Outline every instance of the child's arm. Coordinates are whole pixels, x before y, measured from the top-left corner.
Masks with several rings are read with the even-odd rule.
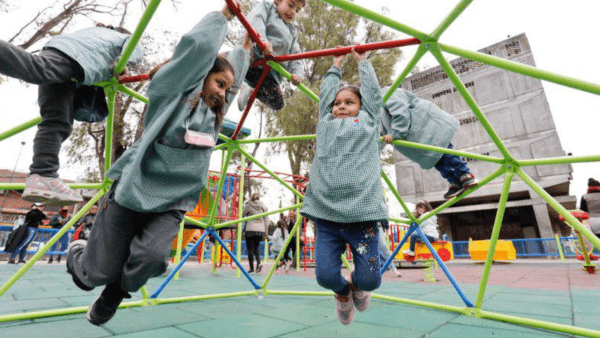
[[[227,31],[227,17],[221,12],[212,12],[207,15],[189,32],[184,35],[178,44],[170,61],[156,73],[148,89],[148,95],[168,95],[171,93],[180,93],[193,89],[205,78],[209,71],[225,38]]]
[[[366,59],[366,53],[359,54],[352,48],[352,54],[358,63],[359,73],[361,81],[361,86],[360,91],[362,98],[362,105],[361,110],[366,111],[378,124],[381,118],[383,101],[381,94],[381,90],[379,86],[376,74],[371,64]]]
[[[246,34],[243,41],[242,45],[238,45],[231,51],[227,57],[228,60],[234,68],[235,76],[234,82],[230,92],[227,93],[227,103],[223,110],[226,113],[230,104],[233,100],[233,98],[238,91],[242,84],[244,80],[246,73],[249,68],[250,62],[250,51],[252,47],[253,43],[251,39],[248,34]]]
[[[339,89],[339,85],[342,74],[341,67],[341,62],[346,55],[341,55],[339,56],[334,56],[334,62],[333,66],[329,69],[325,76],[322,84],[321,89],[319,100],[319,120],[328,114],[331,114],[332,108],[332,104],[334,101],[337,93]]]
[[[268,16],[269,9],[268,4],[265,0],[255,6],[250,12],[247,17],[248,20],[251,25],[256,31],[260,36],[260,37],[265,43],[270,45],[266,35],[266,24]],[[272,54],[272,47],[271,52]]]
[[[388,132],[393,139],[404,139],[408,134],[410,127],[410,114],[408,109],[409,107],[408,101],[404,97],[404,95],[399,95],[399,89],[393,94],[391,95],[387,101],[384,106],[391,116],[390,129]]]
[[[292,83],[297,86],[302,80],[302,64],[300,60],[291,60],[288,65],[288,70],[292,75]],[[290,54],[296,54],[301,52],[300,47],[298,41],[297,35],[296,33],[294,39],[292,43],[292,47],[290,50]]]

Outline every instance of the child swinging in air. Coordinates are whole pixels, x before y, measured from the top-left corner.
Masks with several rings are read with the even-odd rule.
[[[249,53],[252,43],[247,35],[243,45],[235,48],[227,58],[217,54],[227,34],[227,21],[233,19],[234,15],[226,5],[222,11],[209,13],[189,32],[179,42],[170,61],[155,73],[147,92],[150,101],[144,122],[145,128],[143,136],[119,158],[105,176],[115,181],[100,204],[100,211],[95,219],[88,241],[79,240],[70,243],[67,270],[79,288],[89,291],[97,286],[106,285],[100,296],[90,307],[87,314],[88,322],[101,326],[112,318],[122,300],[145,285],[149,278],[158,276],[166,271],[171,244],[178,231],[185,212],[194,208],[206,183],[210,157],[231,97],[228,89],[242,81],[249,64]]]
[[[379,242],[377,222],[387,218],[387,207],[384,201],[380,176],[379,126],[382,112],[382,97],[375,71],[363,54],[359,54],[353,48],[352,55],[356,59],[362,84],[360,88],[349,86],[339,88],[343,56],[334,56],[334,64],[326,74],[321,87],[318,124],[316,137],[317,149],[310,173],[310,181],[302,210],[301,215],[316,221],[317,229],[315,248],[316,276],[318,284],[335,292],[337,319],[346,326],[352,322],[355,308],[359,311],[366,310],[370,302],[370,291],[378,288],[381,282],[379,253],[378,246]],[[353,256],[355,270],[345,279],[341,273],[341,256],[346,249],[349,243]]]
[[[390,143],[394,140],[403,140],[451,149],[455,148],[450,141],[460,125],[455,118],[432,103],[418,97],[405,89],[397,89],[384,105],[384,110],[381,127],[381,133],[384,142]],[[450,199],[477,185],[478,182],[467,166],[466,162],[456,155],[445,154],[397,145],[393,145],[395,149],[416,163],[423,169],[430,169],[434,167],[450,184],[449,190],[444,195],[444,199]],[[384,94],[389,90],[389,86],[383,89]]]
[[[297,32],[292,22],[299,11],[305,6],[306,0],[274,0],[274,2],[264,1],[257,4],[248,15],[248,21],[260,35],[262,40],[267,44],[266,54],[280,55],[295,54],[300,52]],[[268,107],[274,110],[281,110],[285,104],[280,86],[282,79],[280,74],[272,69],[263,81],[256,97]],[[244,110],[249,100],[250,96],[262,73],[263,67],[251,67],[246,74],[246,81],[240,91],[238,98],[238,110]],[[302,81],[301,70],[301,63],[298,59],[281,63],[283,67],[292,74],[292,84],[297,85]],[[264,56],[256,45],[251,52],[251,63]]]

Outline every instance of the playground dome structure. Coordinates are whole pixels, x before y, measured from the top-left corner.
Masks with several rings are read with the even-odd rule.
[[[449,62],[442,56],[443,52],[520,74],[593,94],[600,95],[600,85],[539,69],[479,52],[475,52],[439,42],[440,38],[474,0],[461,0],[440,24],[428,34],[345,0],[321,0],[330,4],[411,36],[410,39],[387,41],[308,52],[291,55],[273,56],[258,60],[253,64],[265,66],[257,88],[271,68],[290,80],[291,76],[280,66],[279,62],[300,59],[346,54],[354,47],[359,52],[412,45],[418,45],[417,51],[384,97],[385,102],[425,54],[430,53],[437,61],[484,128],[502,156],[496,157],[419,144],[401,140],[393,141],[396,145],[439,152],[492,163],[497,166],[497,170],[481,180],[478,185],[444,203],[420,219],[415,219],[388,177],[383,171],[381,177],[393,193],[410,219],[389,219],[395,222],[410,225],[409,230],[383,267],[382,273],[412,232],[419,234],[456,290],[465,306],[453,306],[372,293],[374,299],[442,310],[467,316],[504,322],[581,336],[600,337],[600,331],[579,327],[486,311],[483,303],[495,249],[500,232],[511,184],[516,175],[595,247],[600,249],[600,240],[575,217],[534,181],[522,168],[530,166],[591,162],[600,162],[600,155],[596,155],[518,160],[510,153]],[[484,267],[476,299],[470,301],[418,227],[421,222],[458,202],[481,187],[504,175],[504,182]],[[216,216],[217,203],[212,204],[207,222],[202,222],[186,217],[185,221],[195,224],[207,230],[197,243],[201,243],[208,234],[212,234],[226,250],[252,286],[252,290],[216,295],[206,295],[162,299],[158,297],[161,291],[175,275],[189,255],[182,259],[160,287],[150,295],[144,286],[141,290],[143,300],[123,303],[121,307],[151,306],[168,303],[230,297],[284,295],[288,297],[299,296],[331,296],[332,292],[316,291],[284,291],[267,288],[277,264],[273,265],[262,285],[258,285],[239,262],[240,252],[239,244],[237,255],[232,253],[214,231],[237,223],[239,237],[242,222],[292,209],[301,209],[303,194],[283,180],[245,150],[244,145],[249,143],[315,139],[315,135],[306,135],[256,139],[240,139],[239,134],[256,95],[255,89],[232,137],[218,136],[224,142],[213,149],[224,151],[221,173],[226,173],[234,150],[242,154],[242,173],[245,158],[250,160],[293,193],[300,202],[288,207],[253,216],[218,223]],[[69,184],[71,188],[98,189],[97,194],[35,255],[0,287],[0,297],[28,271],[33,265],[94,204],[107,192],[112,182],[106,179],[102,182],[90,184],[78,183]],[[124,86],[114,77],[109,81],[95,84],[104,88],[108,96],[109,114],[107,118],[106,139],[105,170],[109,169],[111,162],[113,111],[116,92],[122,92],[148,104],[148,99]],[[115,68],[115,74],[121,73],[150,20],[160,4],[160,0],[152,0],[148,5],[135,31]],[[79,307],[35,312],[0,315],[0,322],[22,320],[86,312],[88,307]],[[265,45],[233,0],[226,0],[227,4],[235,14],[257,45],[264,51]],[[0,134],[0,142],[39,123],[42,118],[37,118]],[[24,190],[24,184],[0,184],[1,190]],[[301,84],[298,89],[318,102],[318,96]],[[217,196],[222,192],[225,175],[220,175]],[[298,231],[301,218],[299,216],[291,233]],[[142,75],[126,81],[144,80],[146,76]],[[276,263],[283,257],[283,250],[276,259]],[[291,235],[286,241],[285,246],[290,244]]]

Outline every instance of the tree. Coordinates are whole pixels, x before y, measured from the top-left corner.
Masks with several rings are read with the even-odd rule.
[[[317,0],[309,0],[307,4],[298,17],[298,31],[300,47],[305,51],[318,50],[350,45],[358,42],[367,43],[389,40],[397,37],[394,33],[384,30],[380,24],[368,21],[358,16]],[[267,110],[267,126],[266,132],[269,137],[288,135],[294,135],[315,134],[318,117],[318,105],[304,94],[292,88],[286,82],[286,106],[280,111]],[[291,167],[292,173],[299,176],[302,171],[306,171],[314,156],[314,141],[290,141],[288,142],[272,143],[270,148],[275,154],[286,153]],[[394,67],[402,54],[399,48],[368,52],[368,58],[377,72],[378,79],[381,86],[391,84]],[[332,57],[303,60],[304,76],[304,84],[313,92],[318,93],[323,76],[332,64]],[[359,80],[357,66],[354,60],[350,58],[343,63],[344,71],[342,81],[352,84]]]

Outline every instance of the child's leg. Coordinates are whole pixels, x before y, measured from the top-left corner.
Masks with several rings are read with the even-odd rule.
[[[317,281],[322,287],[333,291],[339,295],[347,295],[349,291],[349,287],[341,272],[341,267],[342,263],[341,256],[344,252],[346,248],[346,242],[343,234],[346,230],[342,228],[339,223],[331,222],[325,220],[317,219],[317,239],[315,245],[315,261],[316,265],[315,270]]]
[[[50,48],[42,51],[39,55],[34,55],[5,41],[0,41],[0,73],[30,83],[39,85],[43,84],[62,83],[69,82],[72,77],[83,79],[83,71],[79,64],[58,50]]]
[[[130,292],[137,292],[151,278],[163,274],[167,268],[169,255],[173,241],[179,231],[181,222],[185,213],[183,210],[171,210],[163,212],[142,214],[136,221],[134,226],[135,234],[129,247],[129,257],[123,267],[121,276],[121,286],[122,290]]]
[[[256,98],[273,110],[281,110],[285,105],[281,89],[273,74],[272,75],[273,70],[271,70],[263,81],[257,94]],[[246,74],[246,79],[251,87],[255,88],[262,73],[263,69],[262,67],[251,67]]]
[[[355,268],[352,277],[352,283],[359,289],[365,291],[371,291],[377,289],[381,283],[379,248],[379,238],[377,222],[363,222],[359,224],[355,224],[348,227],[344,237],[349,244],[352,251]]]
[[[435,166],[435,167],[445,179],[452,184],[460,184],[460,180],[463,175],[471,173],[468,167],[466,162],[462,160],[459,156],[454,155],[444,154]],[[448,145],[448,149],[455,149],[451,143]]]
[[[413,252],[415,251],[416,246],[416,242],[419,237],[417,233],[412,233],[410,237],[410,243],[409,250]]]

